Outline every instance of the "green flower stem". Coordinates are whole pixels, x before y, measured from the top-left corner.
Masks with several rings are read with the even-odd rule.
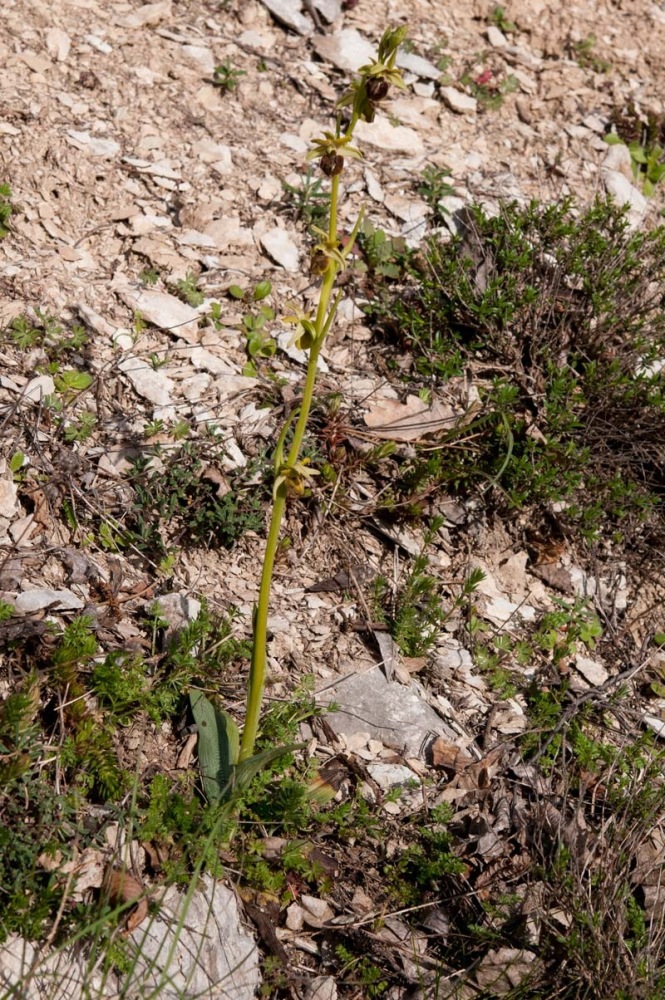
[[[308,328],[312,338],[303,395],[286,463],[283,463],[283,451],[290,418],[281,432],[275,452],[275,478],[273,506],[262,571],[258,603],[255,610],[253,626],[253,649],[248,686],[246,719],[239,754],[239,763],[252,757],[258,732],[260,712],[265,684],[267,659],[267,627],[271,587],[282,522],[285,511],[290,479],[299,485],[307,479],[297,469],[314,395],[318,359],[327,335],[333,323],[341,297],[341,292],[331,301],[338,272],[344,266],[362,222],[363,212],[358,217],[346,249],[340,251],[337,227],[340,175],[334,172],[331,181],[330,208],[327,241],[316,248],[327,255],[327,265],[323,277],[315,320]],[[323,158],[332,153],[356,157],[362,154],[348,146],[359,118],[373,120],[374,108],[365,88],[365,80],[370,76],[404,87],[399,72],[394,69],[396,51],[406,35],[406,27],[384,31],[379,47],[379,59],[360,71],[366,75],[349,94],[339,102],[340,106],[352,103],[351,119],[342,138],[339,118],[336,137],[327,132],[318,140],[307,158]]]
[[[286,505],[287,488],[285,483],[281,483],[277,490],[274,500],[262,571],[258,603],[255,612],[253,627],[253,647],[248,686],[247,711],[239,755],[239,763],[253,755],[256,738],[258,732],[259,718],[265,683],[267,655],[267,626],[272,578],[283,516]]]
[[[343,267],[361,225],[363,213],[359,215],[346,249],[339,252],[338,211],[340,175],[336,173],[332,177],[327,242],[319,248],[329,257],[323,277],[313,331],[303,395],[286,463],[283,463],[283,450],[290,419],[280,435],[275,454],[275,481],[273,506],[262,571],[258,603],[255,610],[253,626],[253,651],[248,685],[247,712],[239,755],[239,763],[252,757],[258,732],[260,711],[265,684],[267,659],[267,626],[272,579],[288,492],[289,470],[296,471],[314,396],[318,359],[325,340],[334,320],[342,292],[330,303],[338,272]],[[360,153],[349,146],[357,122],[370,111],[373,118],[373,108],[362,81],[351,95],[351,102],[345,99],[339,104],[353,104],[350,122],[340,139],[340,118],[337,127],[337,137],[325,132],[308,156],[319,158],[340,150],[341,155],[360,157]],[[379,60],[364,69],[366,77],[385,78],[388,82],[403,86],[399,72],[393,69],[396,52],[406,33],[406,27],[384,31],[379,47]]]
[[[258,602],[255,613],[253,632],[253,648],[248,687],[247,711],[239,755],[240,762],[252,757],[258,732],[260,712],[265,684],[267,661],[267,627],[272,579],[282,522],[286,506],[287,487],[284,481],[278,486],[274,500],[262,571]],[[339,299],[337,298],[330,310],[330,300],[339,268],[335,261],[330,260],[323,279],[315,323],[316,337],[310,351],[304,389],[292,443],[288,453],[287,466],[292,468],[298,461],[313,400],[319,355],[327,333],[332,323]],[[332,178],[329,226],[330,241],[337,240],[337,212],[339,189],[339,176]]]
[[[329,260],[322,284],[315,322],[316,337],[311,347],[302,401],[287,464],[292,467],[298,460],[312,403],[317,371],[318,359],[325,337],[334,317],[328,314],[330,299],[339,267],[333,260]],[[329,235],[331,242],[337,239],[337,211],[339,184],[339,177],[335,176],[332,180],[331,193]]]

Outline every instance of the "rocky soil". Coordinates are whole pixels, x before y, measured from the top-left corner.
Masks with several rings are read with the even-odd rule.
[[[365,160],[351,163],[342,213],[349,230],[362,203],[375,226],[417,248],[431,229],[432,208],[417,191],[426,167],[447,168],[453,190],[443,198],[448,217],[470,200],[494,210],[505,200],[552,202],[570,196],[584,204],[606,191],[628,206],[633,226],[651,227],[665,203],[659,186],[646,198],[625,148],[604,142],[613,115],[633,105],[643,114],[664,115],[665,4],[643,0],[561,3],[548,0],[506,2],[503,23],[490,0],[311,1],[160,0],[156,2],[3,0],[0,19],[0,180],[11,187],[10,231],[0,242],[0,329],[26,314],[86,334],[65,365],[91,378],[63,385],[57,350],[4,335],[0,383],[0,596],[16,609],[11,622],[35,629],[49,616],[62,626],[82,611],[95,617],[104,648],[144,648],[144,613],[157,600],[174,627],[191,618],[203,597],[214,612],[238,608],[237,633],[248,636],[263,552],[263,532],[252,529],[231,547],[178,544],[165,562],[119,543],[131,497],[125,476],[137,457],[213,439],[217,447],[211,475],[223,492],[270,448],[304,376],[303,354],[290,346],[292,330],[279,318],[317,294],[308,266],[311,238],[283,185],[301,185],[310,140],[330,123],[331,108],[354,70],[370,59],[386,23],[408,23],[410,44],[400,60],[408,87],[388,101],[386,112],[357,130]],[[396,579],[424,544],[419,525],[390,526],[374,518],[371,480],[361,478],[343,511],[328,492],[302,510],[294,503],[285,530],[291,545],[279,562],[272,603],[269,696],[284,699],[300,677],[313,674],[319,702],[338,704],[324,725],[306,730],[313,756],[351,760],[375,799],[404,786],[403,798],[385,802],[386,816],[398,818],[428,796],[459,811],[475,847],[465,878],[500,869],[507,886],[517,885],[526,847],[514,823],[537,778],[511,756],[511,741],[529,725],[522,700],[493,690],[467,649],[461,616],[452,615],[428,660],[405,659],[378,629],[372,641],[351,626],[366,613],[349,580],[318,586],[354,566]],[[619,621],[636,646],[663,624],[661,592],[622,557],[593,567],[580,551],[563,548],[539,563],[504,527],[451,500],[429,556],[451,602],[474,567],[486,574],[477,591],[476,612],[497,635],[534,620],[560,598],[588,597],[608,629]],[[384,439],[418,440],[423,414],[432,434],[447,415],[423,409],[391,382],[351,281],[321,364],[320,394],[338,393],[356,428]],[[387,996],[500,996],[517,986],[536,960],[536,930],[517,948],[491,944],[472,970],[449,969],[434,993],[436,936],[445,934],[446,907],[437,903],[429,926],[413,933],[400,914],[390,915],[365,938],[400,970]],[[349,984],[327,963],[324,927],[345,925],[360,934],[381,909],[369,893],[351,889],[325,900],[305,895],[271,919],[294,976],[287,987],[298,997],[373,996],[366,986]],[[243,301],[227,297],[230,285],[250,289],[270,280],[275,355],[249,370]],[[583,650],[570,660],[571,684],[578,699],[609,698],[636,673],[629,663]],[[185,736],[160,733],[135,751],[139,776],[157,765],[175,767]],[[634,702],[630,726],[665,734],[665,699]],[[659,834],[641,876],[651,919],[663,914],[653,877],[664,848]],[[253,996],[258,976],[254,949],[252,971],[240,975],[233,996]],[[208,966],[211,980],[232,981],[234,973]],[[457,413],[472,401],[468,395],[446,401]],[[197,995],[222,996],[218,987],[197,985]],[[3,668],[0,691],[11,691],[12,675]],[[202,294],[183,302],[183,281]],[[79,434],[83,412],[89,414],[90,433]],[[221,302],[217,322],[201,322]]]

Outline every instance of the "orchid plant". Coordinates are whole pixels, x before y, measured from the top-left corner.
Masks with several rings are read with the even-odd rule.
[[[207,728],[208,734],[216,731],[219,738],[208,766],[202,765],[207,795],[218,801],[228,797],[232,789],[239,786],[265,762],[265,754],[254,754],[266,677],[267,657],[267,625],[273,573],[283,519],[289,497],[302,496],[318,472],[312,468],[308,458],[301,458],[302,445],[313,401],[318,361],[327,336],[333,325],[342,292],[335,290],[337,276],[345,268],[363,219],[362,210],[349,237],[343,244],[338,229],[338,214],[341,180],[347,159],[361,160],[364,154],[351,142],[358,121],[372,122],[379,104],[387,97],[391,87],[406,88],[395,62],[399,47],[406,37],[407,27],[387,28],[380,41],[376,60],[360,68],[358,76],[338,102],[335,131],[326,131],[314,141],[306,159],[318,161],[321,171],[331,182],[328,228],[312,228],[319,240],[311,251],[310,272],[321,279],[317,306],[312,313],[297,312],[287,319],[295,324],[294,344],[309,354],[301,404],[290,416],[281,432],[274,455],[273,504],[262,570],[258,602],[254,612],[253,631],[253,649],[247,696],[247,714],[240,742],[235,721],[216,708]],[[293,434],[288,449],[285,440],[295,420]],[[197,694],[197,709],[205,707]]]
[[[306,159],[319,161],[320,170],[331,180],[330,208],[327,231],[315,230],[322,238],[314,247],[311,260],[311,271],[322,278],[315,317],[297,316],[297,345],[309,354],[304,390],[290,447],[285,455],[285,437],[291,421],[285,425],[277,445],[274,462],[273,508],[263,565],[259,597],[254,619],[253,651],[248,690],[247,712],[240,751],[240,761],[250,758],[254,749],[265,682],[267,655],[267,623],[272,579],[281,526],[289,495],[302,495],[311,477],[318,474],[300,454],[313,399],[318,360],[327,336],[333,324],[341,296],[341,291],[333,297],[337,276],[345,267],[362,222],[363,212],[359,214],[350,237],[343,247],[338,230],[338,209],[341,179],[347,158],[362,159],[362,152],[352,144],[354,130],[360,120],[373,122],[377,105],[388,96],[391,85],[403,89],[405,85],[395,62],[398,50],[407,33],[406,26],[386,29],[379,43],[377,59],[362,67],[357,78],[338,103],[338,109],[351,108],[350,118],[344,124],[342,114],[338,114],[335,132],[326,131],[314,141]]]

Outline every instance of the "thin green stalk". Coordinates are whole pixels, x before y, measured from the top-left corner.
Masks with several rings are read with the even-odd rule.
[[[282,483],[278,488],[274,501],[262,572],[258,603],[255,611],[252,658],[249,678],[247,711],[239,757],[240,762],[252,756],[258,731],[260,711],[265,683],[267,660],[267,626],[272,578],[283,517],[285,511],[287,490],[286,484]],[[310,351],[302,401],[286,466],[293,467],[298,461],[313,399],[319,355],[328,329],[334,316],[328,316],[328,308],[338,268],[332,259],[324,275],[315,324],[317,336]],[[329,232],[336,234],[339,178],[335,177],[332,184]]]
[[[267,626],[271,586],[280,533],[290,481],[301,493],[307,476],[304,462],[299,469],[300,454],[313,401],[319,355],[335,317],[341,293],[330,303],[337,275],[344,266],[358,232],[362,219],[362,210],[344,251],[339,249],[338,218],[341,160],[345,157],[360,158],[362,154],[349,145],[356,123],[360,120],[373,121],[375,109],[373,101],[384,98],[390,85],[405,87],[394,64],[397,51],[406,34],[406,27],[386,30],[379,45],[378,59],[362,70],[360,79],[340,102],[340,106],[352,104],[351,118],[344,135],[340,136],[339,118],[337,135],[326,132],[322,138],[316,140],[307,158],[320,158],[323,171],[331,178],[330,208],[327,233],[318,230],[325,241],[315,249],[327,256],[327,263],[323,276],[315,320],[308,322],[307,329],[312,336],[303,396],[286,463],[282,456],[286,427],[280,436],[275,457],[275,482],[273,506],[262,571],[258,603],[255,610],[253,629],[253,651],[248,685],[247,712],[239,755],[240,763],[252,756],[258,731],[260,711],[265,683],[267,659]],[[377,90],[377,83],[386,83],[380,96]],[[370,93],[368,80],[375,84]]]
[[[265,681],[267,653],[267,626],[272,578],[283,516],[286,504],[286,483],[281,483],[274,500],[262,571],[258,603],[255,612],[254,621],[253,648],[248,687],[248,698],[246,718],[242,736],[239,758],[240,762],[252,756],[258,730],[259,718]]]
[[[287,466],[293,467],[298,461],[313,399],[317,371],[318,359],[323,343],[323,338],[317,338],[311,349],[302,400],[292,442],[288,455]]]

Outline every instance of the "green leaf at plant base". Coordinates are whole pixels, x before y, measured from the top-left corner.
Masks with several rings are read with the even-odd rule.
[[[25,456],[22,451],[18,451],[13,454],[9,460],[9,468],[12,473],[18,472],[22,467],[24,463]]]
[[[628,146],[631,156],[635,163],[642,164],[647,164],[647,154],[645,150],[639,142],[631,142]]]
[[[190,694],[190,703],[199,734],[198,745],[199,762],[205,795],[211,805],[218,805],[245,790],[260,772],[277,758],[301,748],[307,744],[294,744],[282,747],[271,747],[238,764],[240,744],[238,728],[231,716],[218,708],[199,690],[193,690]]]
[[[229,790],[240,792],[246,789],[254,778],[271,763],[280,757],[305,747],[307,743],[300,743],[277,747],[268,748],[237,764],[234,770],[231,786]]]
[[[194,719],[198,728],[198,750],[199,762],[205,795],[210,803],[214,805],[219,804],[225,797],[238,760],[240,741],[238,728],[231,716],[219,709],[197,689],[190,693],[190,702]]]
[[[73,370],[65,370],[58,374],[55,379],[55,387],[57,392],[83,391],[91,385],[93,380],[90,374],[72,369]]]
[[[250,358],[260,357],[267,358],[271,357],[276,353],[277,345],[274,339],[258,330],[250,334],[247,341],[247,348]]]
[[[233,298],[238,299],[243,299],[245,296],[245,291],[238,285],[231,285],[227,291],[229,295]]]
[[[252,297],[255,301],[259,301],[267,297],[272,292],[272,286],[271,281],[265,280],[258,283],[253,292]]]

